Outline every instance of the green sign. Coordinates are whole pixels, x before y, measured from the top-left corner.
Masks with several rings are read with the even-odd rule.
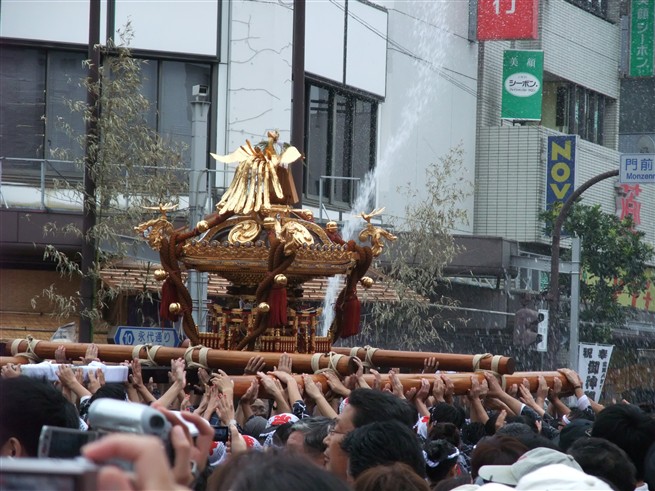
[[[634,77],[649,77],[654,75],[654,69],[655,8],[655,0],[632,0],[631,5],[630,55],[629,76]]]
[[[542,110],[542,88],[544,51],[504,50],[502,103],[501,118],[512,120],[525,120],[540,121]]]

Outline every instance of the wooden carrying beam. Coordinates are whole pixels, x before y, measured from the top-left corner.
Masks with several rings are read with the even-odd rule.
[[[387,350],[365,347],[344,348],[332,347],[333,352],[344,355],[357,356],[360,360],[369,362],[372,366],[391,368],[396,367],[414,369],[422,369],[426,358],[435,358],[439,363],[439,370],[456,371],[474,371],[480,369],[494,371],[501,374],[510,374],[514,372],[515,362],[513,358],[504,356],[487,354],[472,355],[464,354],[418,352]]]
[[[569,395],[574,393],[573,387],[564,375],[556,371],[546,372],[516,372],[511,375],[503,375],[498,378],[503,387],[509,387],[513,384],[521,384],[524,378],[528,380],[531,392],[536,392],[540,376],[544,377],[549,387],[553,387],[554,379],[559,378],[562,382],[562,395]],[[465,395],[471,387],[471,377],[476,377],[480,383],[484,380],[484,372],[453,373],[446,376],[454,382],[454,395]],[[441,377],[437,374],[399,374],[398,376],[403,385],[405,392],[411,388],[419,389],[421,385],[421,379],[427,379],[430,383],[431,387],[436,377]],[[231,378],[234,382],[234,394],[239,397],[243,395],[254,380],[258,380],[257,376],[233,376]],[[313,374],[312,379],[317,383],[321,383],[324,391],[327,387],[326,376],[319,374]],[[374,375],[364,375],[365,380],[372,386],[374,381]],[[381,375],[382,386],[390,382],[388,375]],[[302,375],[294,375],[298,385],[303,386]],[[260,395],[265,394],[265,388],[259,383]]]
[[[135,358],[146,360],[158,365],[169,366],[171,359],[184,358],[188,366],[193,362],[214,369],[222,369],[226,371],[243,371],[250,358],[254,356],[262,357],[266,364],[265,370],[272,370],[274,366],[278,366],[282,353],[221,350],[206,348],[176,348],[140,345],[134,346],[103,344],[98,344],[98,358],[104,362],[118,363]],[[342,375],[349,375],[355,367],[351,365],[349,356],[331,354],[306,354],[290,353],[294,371],[300,373],[313,373],[321,369],[331,368]],[[54,359],[56,350],[61,343],[42,341],[33,341],[25,340],[10,340],[6,342],[5,353],[15,357],[21,357],[37,359]],[[84,356],[88,345],[83,343],[65,343],[67,357],[74,360]]]

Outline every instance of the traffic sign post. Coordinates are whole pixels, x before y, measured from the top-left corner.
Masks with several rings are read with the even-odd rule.
[[[620,164],[619,181],[622,184],[641,184],[648,183],[655,184],[655,169],[654,164],[655,158],[655,154],[641,154],[621,154]]]
[[[180,337],[176,329],[169,327],[147,327],[125,326],[117,326],[111,329],[109,338],[112,338],[115,344],[127,345],[148,344],[165,346],[170,347],[177,347],[180,343]]]

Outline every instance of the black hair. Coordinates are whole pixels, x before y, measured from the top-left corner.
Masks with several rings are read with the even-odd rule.
[[[70,402],[50,383],[42,380],[25,376],[20,376],[12,378],[0,378],[0,392],[2,399],[0,406],[0,446],[4,445],[12,437],[17,438],[28,456],[33,457],[37,456],[40,433],[43,426],[47,425],[68,428],[79,429],[80,421],[75,406]]]
[[[472,480],[470,474],[465,473],[459,476],[457,476],[443,480],[436,484],[432,489],[432,491],[450,491],[462,485],[471,484]]]
[[[355,409],[355,414],[353,418],[353,424],[355,429],[374,422],[394,420],[410,428],[414,427],[417,417],[416,409],[407,400],[398,398],[392,394],[378,390],[362,389],[353,389],[348,397],[348,404]]]
[[[273,444],[279,447],[285,446],[288,439],[293,430],[292,429],[294,423],[289,421],[280,425],[275,429],[273,437]]]
[[[517,461],[519,457],[529,450],[526,446],[515,438],[504,435],[498,435],[491,437],[486,437],[479,442],[471,454],[471,472],[473,479],[477,478],[480,467],[487,465],[510,465]]]
[[[619,491],[633,491],[636,486],[636,469],[628,456],[620,447],[606,439],[593,437],[580,439],[573,442],[567,451],[582,468],[585,473],[605,479]]]
[[[430,487],[426,481],[415,473],[407,464],[398,462],[388,465],[382,465],[370,468],[360,474],[354,483],[354,491],[430,491]]]
[[[536,448],[548,448],[554,450],[561,451],[560,447],[553,441],[539,434],[530,431],[529,433],[514,435],[515,440],[516,439],[528,448],[528,450],[532,450]]]
[[[126,391],[124,385],[121,383],[106,383],[99,388],[92,396],[89,401],[91,405],[95,400],[103,398],[109,398],[126,401]]]
[[[645,458],[650,446],[655,440],[655,419],[650,415],[640,410],[637,406],[622,403],[608,406],[597,415],[590,436],[604,438],[614,443],[624,450],[635,466],[637,480],[643,480]]]
[[[497,435],[504,435],[514,437],[530,434],[535,434],[534,430],[527,424],[523,422],[518,421],[505,424],[503,427],[499,428],[496,432]]]
[[[443,480],[457,463],[459,455],[459,450],[449,441],[442,439],[427,441],[423,447],[426,459],[426,476],[434,483]]]
[[[428,433],[428,438],[431,440],[437,440],[442,439],[447,441],[456,447],[459,447],[461,442],[460,432],[457,426],[452,423],[437,423],[430,427]]]
[[[453,423],[458,428],[462,428],[466,418],[464,410],[462,408],[454,406],[445,402],[439,402],[430,409],[430,424],[437,423]]]
[[[303,434],[304,440],[304,445],[307,450],[323,453],[327,446],[323,443],[328,433],[330,426],[333,422],[333,419],[321,416],[317,416],[318,417],[305,418],[293,424],[291,431],[299,431]]]
[[[478,443],[478,441],[486,435],[485,427],[483,423],[479,422],[471,422],[463,426],[460,433],[461,439],[464,443],[470,445],[474,445]]]
[[[408,427],[394,420],[376,422],[357,428],[345,436],[341,444],[342,449],[349,454],[349,474],[354,478],[367,469],[380,465],[390,464],[396,462],[402,462],[408,465],[421,477],[425,477],[425,462],[417,435]]]
[[[220,466],[213,472],[208,481],[207,491],[249,491],[253,490],[264,491],[303,491],[307,489],[310,482],[313,491],[349,491],[350,489],[339,477],[315,465],[311,464],[309,460],[299,455],[290,455],[277,450],[270,450],[266,452],[250,451],[230,458],[225,464]]]

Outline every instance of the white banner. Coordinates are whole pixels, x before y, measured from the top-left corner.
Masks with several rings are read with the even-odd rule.
[[[599,403],[599,401],[614,346],[612,345],[581,343],[579,345],[579,362],[578,372],[583,384],[582,388],[589,398]]]
[[[548,352],[548,333],[549,313],[547,309],[539,309],[539,314],[543,316],[543,320],[539,323],[537,327],[537,331],[542,337],[541,342],[537,344],[536,349],[539,352]]]

